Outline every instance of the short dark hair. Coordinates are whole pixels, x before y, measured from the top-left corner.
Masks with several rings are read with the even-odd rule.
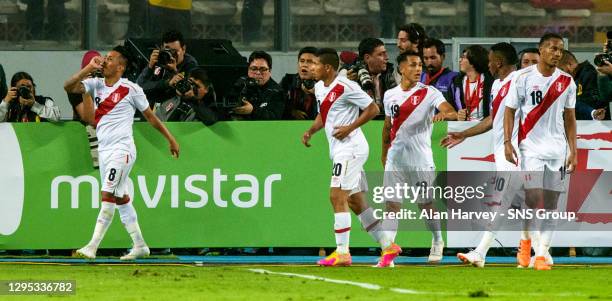
[[[420,47],[423,43],[423,42],[428,38],[424,29],[420,24],[416,23],[410,23],[401,26],[398,28],[398,32],[403,31],[407,33],[408,35],[408,40],[413,43],[417,43]]]
[[[317,48],[309,46],[308,46],[299,50],[298,56],[298,60],[300,58],[302,54],[306,53],[316,55],[317,51]]]
[[[538,45],[540,47],[547,41],[553,39],[558,39],[562,41],[563,41],[563,37],[558,34],[549,32],[547,33],[545,33],[541,38]]]
[[[436,48],[436,52],[440,55],[445,55],[445,47],[444,43],[440,40],[435,38],[427,38],[429,39],[425,40],[422,47],[423,49],[428,48],[434,47]]]
[[[206,70],[198,67],[194,69],[189,73],[189,77],[191,77],[197,80],[200,80],[207,88],[211,86],[211,82],[207,74]]]
[[[363,59],[366,54],[372,54],[376,48],[380,46],[384,46],[384,44],[380,39],[374,38],[366,38],[362,40],[361,40],[358,47],[359,57],[361,59]]]
[[[421,58],[420,54],[416,52],[409,50],[405,52],[399,54],[396,60],[398,66],[399,65],[403,62],[406,61],[408,57],[413,56],[415,56]]]
[[[340,60],[337,52],[336,49],[330,48],[321,48],[317,50],[316,55],[319,59],[322,64],[326,65],[330,65],[335,68],[334,69],[338,70]]]
[[[577,60],[574,54],[571,52],[567,50],[563,49],[562,54],[562,56],[559,62],[559,65],[565,65],[569,63],[569,62],[573,60],[573,61],[577,62]]]
[[[19,80],[25,79],[31,81],[34,87],[36,86],[33,80],[33,79],[29,73],[23,71],[19,71],[14,74],[11,79],[11,87],[15,87],[15,86]]]
[[[272,69],[272,57],[267,52],[258,50],[252,52],[249,57],[248,60],[249,65],[256,59],[263,59],[267,62],[269,70],[270,69]]]
[[[504,65],[516,65],[518,62],[518,57],[516,51],[516,49],[510,44],[506,42],[502,42],[496,44],[491,47],[491,51],[497,56],[501,57]]]
[[[464,52],[470,64],[473,65],[476,71],[481,74],[487,72],[488,68],[488,51],[483,47],[479,45],[471,45],[465,49]]]
[[[181,32],[174,30],[170,30],[162,34],[162,43],[171,43],[177,41],[179,41],[180,46],[183,47],[185,44],[184,36]]]
[[[130,51],[127,47],[121,45],[117,45],[111,50],[119,53],[125,61],[125,66],[127,70],[127,68],[133,60],[132,59],[132,55]]]

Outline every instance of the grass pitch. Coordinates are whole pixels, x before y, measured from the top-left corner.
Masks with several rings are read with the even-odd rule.
[[[87,300],[318,300],[570,300],[612,300],[612,266],[555,266],[552,271],[538,271],[516,268],[512,266],[492,265],[482,269],[456,265],[428,266],[404,265],[391,269],[377,269],[366,266],[355,266],[347,268],[324,268],[313,266],[287,265],[283,266],[263,265],[196,266],[186,265],[100,265],[14,264],[2,263],[0,267],[0,280],[76,280],[76,295],[55,296],[51,298]],[[1,300],[34,300],[49,299],[49,296],[28,296],[0,296]]]

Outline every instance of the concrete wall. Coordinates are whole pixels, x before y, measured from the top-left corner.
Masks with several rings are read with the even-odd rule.
[[[0,51],[0,63],[4,68],[7,79],[7,85],[10,85],[10,79],[14,73],[21,71],[25,71],[31,74],[37,86],[36,89],[37,94],[44,95],[52,97],[60,108],[64,119],[72,119],[72,109],[67,99],[66,94],[63,89],[63,84],[66,79],[79,70],[82,57],[85,51]],[[272,52],[273,61],[272,78],[279,83],[285,73],[295,73],[297,66],[297,52],[292,52],[288,53]],[[575,53],[579,61],[588,60],[592,61],[594,53],[586,52]],[[249,52],[240,52],[243,56],[248,57]],[[389,59],[394,62],[394,57]]]

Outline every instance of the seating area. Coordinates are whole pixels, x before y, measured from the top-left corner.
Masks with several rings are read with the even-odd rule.
[[[612,1],[606,0],[487,0],[485,10],[488,37],[536,37],[547,31],[556,31],[566,35],[571,43],[593,44],[600,43],[601,33],[612,29]],[[380,32],[379,26],[380,5],[378,0],[290,0],[292,44],[295,49],[304,45],[325,45],[339,47],[352,47],[364,36],[378,36]],[[243,47],[241,18],[244,0],[193,0],[192,15],[193,38],[224,38],[232,40],[237,47]],[[442,38],[468,36],[468,0],[431,1],[409,1],[404,9],[406,23],[415,22],[422,24],[430,35]],[[129,20],[129,3],[123,0],[98,0],[98,22],[106,26],[99,26],[99,36],[104,44],[112,44],[124,38]],[[10,48],[13,42],[23,42],[31,39],[24,25],[27,6],[23,0],[0,0],[0,47]],[[63,36],[66,41],[79,41],[81,32],[81,0],[70,0],[65,3],[67,14]],[[263,7],[263,16],[261,28],[262,40],[253,44],[262,48],[272,48],[274,29],[274,0],[266,0]]]

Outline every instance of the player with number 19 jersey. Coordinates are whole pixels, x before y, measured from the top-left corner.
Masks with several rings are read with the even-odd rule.
[[[446,101],[442,94],[434,87],[425,85],[421,83],[417,83],[414,87],[406,91],[399,85],[385,93],[385,115],[391,119],[392,128],[390,134],[391,143],[387,156],[387,161],[394,166],[401,166],[424,167],[432,170],[435,168],[431,146],[432,121],[435,111],[442,103]]]

